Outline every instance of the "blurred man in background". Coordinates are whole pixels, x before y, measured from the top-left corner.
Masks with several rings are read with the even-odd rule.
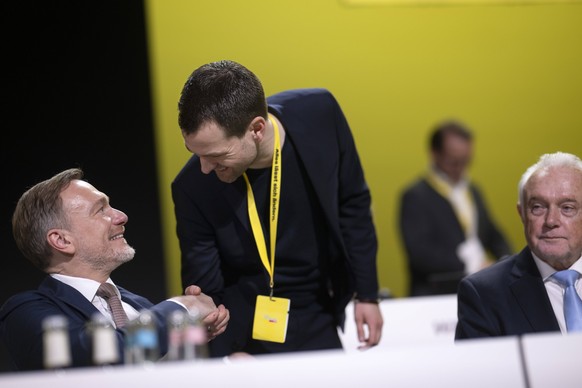
[[[484,198],[476,184],[469,179],[467,171],[473,157],[473,134],[462,124],[455,121],[447,121],[437,125],[431,134],[429,143],[431,162],[428,172],[405,189],[402,194],[399,221],[401,235],[406,253],[410,275],[410,295],[414,296],[456,293],[460,279],[489,265],[488,252],[495,260],[511,253],[510,245],[489,214]]]

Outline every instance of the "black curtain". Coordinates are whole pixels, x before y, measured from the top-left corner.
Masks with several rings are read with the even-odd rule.
[[[111,275],[115,282],[156,302],[166,297],[154,137],[151,105],[144,5],[142,0],[62,1],[37,0],[31,1],[3,1],[0,14],[2,34],[2,106],[1,163],[2,194],[0,219],[2,266],[2,284],[0,288],[0,304],[17,291],[35,288],[44,275],[29,263],[16,248],[11,233],[11,218],[15,203],[26,188],[67,168],[80,167],[84,169],[86,179],[98,189],[110,196],[111,205],[127,213],[126,239],[138,251],[133,261],[120,267]]]

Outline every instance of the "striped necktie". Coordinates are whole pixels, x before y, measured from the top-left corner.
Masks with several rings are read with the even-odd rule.
[[[127,322],[128,318],[123,308],[120,300],[117,294],[116,289],[112,284],[106,283],[102,283],[97,291],[96,295],[101,297],[106,300],[110,308],[113,319],[117,328],[123,327]]]

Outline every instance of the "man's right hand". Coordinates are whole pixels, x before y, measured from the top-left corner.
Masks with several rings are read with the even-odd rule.
[[[203,293],[200,287],[192,285],[185,288],[185,295],[172,298],[186,306],[186,307],[191,314],[199,315],[201,317],[203,324],[207,327],[208,335],[208,340],[211,340],[225,331],[230,317],[229,310],[222,305],[216,307],[211,297]]]

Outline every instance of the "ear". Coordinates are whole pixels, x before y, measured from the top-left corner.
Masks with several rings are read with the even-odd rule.
[[[522,210],[522,206],[518,203],[516,206],[516,209],[523,224],[524,223],[525,223],[524,215]]]
[[[265,135],[267,123],[265,119],[260,116],[256,116],[251,122],[249,126],[249,130],[254,140],[258,140],[259,141],[263,139]]]
[[[71,238],[67,231],[63,229],[50,229],[47,234],[47,241],[50,246],[56,250],[60,252],[71,254],[75,253],[75,247]]]

